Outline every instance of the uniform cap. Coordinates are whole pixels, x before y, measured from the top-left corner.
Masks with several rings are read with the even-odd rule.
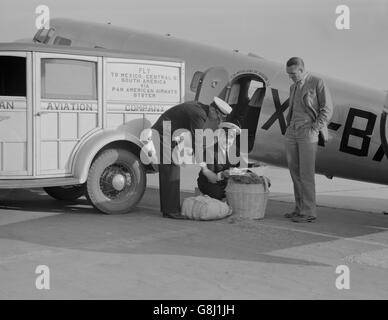
[[[229,106],[230,105],[221,99],[217,97],[214,97],[214,103],[221,112],[226,115],[230,114],[233,109]]]

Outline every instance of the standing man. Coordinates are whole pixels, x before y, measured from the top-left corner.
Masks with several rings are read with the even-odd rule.
[[[333,114],[333,105],[329,91],[323,80],[306,72],[302,58],[294,57],[287,61],[286,67],[288,75],[294,83],[290,86],[290,93],[289,104],[290,108],[287,118],[287,127],[285,138],[286,153],[288,165],[293,183],[295,200],[295,208],[293,212],[285,214],[285,218],[291,218],[293,222],[312,222],[317,218],[316,207],[315,182],[315,164],[318,140],[319,136],[327,142],[328,134],[327,126]]]
[[[181,215],[180,198],[180,169],[179,165],[172,163],[170,155],[168,160],[165,154],[166,148],[162,145],[170,145],[173,149],[176,145],[165,139],[171,139],[172,134],[178,130],[183,129],[187,130],[191,133],[192,141],[195,141],[195,129],[204,129],[206,121],[213,121],[218,125],[233,110],[227,103],[217,97],[215,97],[213,102],[208,106],[196,101],[186,102],[173,107],[168,110],[161,115],[152,128],[159,133],[160,141],[160,150],[159,179],[160,203],[161,211],[164,217],[176,219],[186,219]]]

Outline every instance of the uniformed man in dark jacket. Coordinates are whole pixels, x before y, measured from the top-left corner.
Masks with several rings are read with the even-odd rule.
[[[207,121],[214,122],[218,125],[233,110],[228,104],[219,98],[215,97],[213,101],[209,106],[196,101],[186,102],[173,107],[168,110],[161,115],[152,128],[159,133],[160,141],[160,150],[159,179],[160,203],[161,211],[164,217],[179,219],[184,219],[185,217],[181,215],[180,198],[180,167],[170,159],[166,159],[165,152],[163,152],[163,144],[170,143],[173,150],[175,144],[170,141],[163,141],[172,137],[174,132],[181,129],[187,130],[191,133],[192,141],[195,141],[195,129],[204,129]],[[166,133],[166,128],[171,131]],[[195,153],[195,144],[193,146]]]

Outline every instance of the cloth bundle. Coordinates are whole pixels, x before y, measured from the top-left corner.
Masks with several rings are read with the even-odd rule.
[[[226,217],[232,214],[232,211],[228,204],[224,202],[218,200],[205,195],[206,196],[200,196],[187,198],[183,201],[181,213],[183,215],[190,219],[197,220],[210,220],[221,219]]]

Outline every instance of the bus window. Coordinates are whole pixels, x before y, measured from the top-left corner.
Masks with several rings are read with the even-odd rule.
[[[26,58],[22,57],[8,56],[0,56],[0,96],[17,96],[26,97]]]
[[[63,59],[46,58],[48,59],[42,59],[41,68],[41,97],[45,99],[66,99],[97,100],[97,88],[96,63],[87,61]]]

